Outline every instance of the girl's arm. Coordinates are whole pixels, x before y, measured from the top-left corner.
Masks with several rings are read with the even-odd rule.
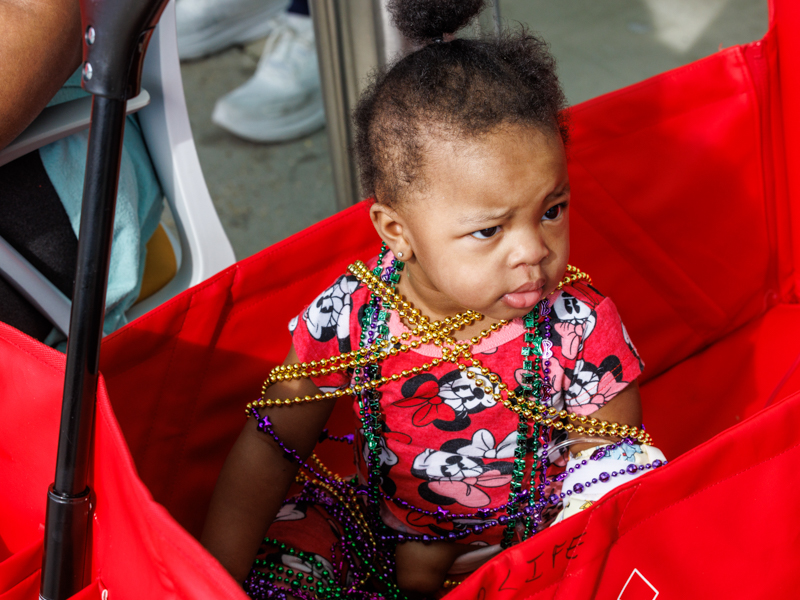
[[[272,437],[257,430],[255,419],[250,417],[228,456],[218,479],[211,501],[201,541],[240,584],[244,581],[251,567],[263,538],[285,498],[298,470],[299,464],[286,460],[283,452]],[[335,404],[335,400],[324,400],[319,402],[305,403],[284,407],[272,407],[259,411],[268,416],[277,435],[287,447],[295,450],[304,460],[311,454]],[[286,382],[277,382],[266,391],[269,398],[290,398],[315,394],[320,391],[309,379],[302,379]],[[284,364],[294,364],[300,362],[293,347]]]
[[[634,380],[608,402],[608,403],[589,416],[602,420],[619,423],[619,424],[640,427],[642,423],[642,412],[638,381]],[[596,443],[578,443],[569,447],[572,454],[576,454],[586,449],[603,444],[598,442]],[[574,439],[585,436],[572,432],[569,437]],[[618,440],[620,438],[608,438],[607,444]]]
[[[563,480],[561,496],[563,500],[562,508],[553,523],[554,524],[589,507],[610,491],[645,472],[648,468],[657,468],[667,461],[660,450],[652,446],[637,443],[618,446],[617,450],[609,448],[612,452],[596,456],[591,449],[599,445],[607,445],[620,439],[611,437],[602,443],[576,443],[570,447],[570,457],[566,467],[566,476]],[[607,404],[590,416],[604,420],[638,427],[642,423],[640,395],[637,382],[633,381]],[[583,437],[579,434],[570,433],[572,439]]]

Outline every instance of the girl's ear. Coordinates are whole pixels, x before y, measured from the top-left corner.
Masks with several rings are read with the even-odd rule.
[[[375,228],[378,234],[397,258],[407,262],[413,255],[411,245],[406,235],[407,231],[405,222],[401,215],[393,209],[385,205],[375,202],[370,208],[370,217]]]

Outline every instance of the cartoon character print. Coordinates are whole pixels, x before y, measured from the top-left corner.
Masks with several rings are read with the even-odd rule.
[[[458,504],[470,508],[480,508],[489,506],[491,499],[485,489],[506,486],[511,482],[513,463],[495,460],[513,458],[516,445],[516,432],[512,432],[497,444],[493,435],[488,429],[480,429],[469,439],[456,439],[445,442],[439,450],[427,449],[415,457],[411,471],[414,476],[424,480],[418,488],[421,497],[432,503],[442,505]]]
[[[596,311],[584,302],[566,292],[562,292],[555,300],[552,308],[554,315],[554,336],[553,343],[560,344],[562,354],[566,359],[573,360],[578,356],[584,341],[593,332],[597,319]]]
[[[637,454],[644,454],[644,453],[640,445],[624,443],[605,451],[605,457],[608,458],[635,463]]]
[[[394,407],[414,409],[411,421],[414,426],[423,427],[432,424],[437,428],[446,431],[460,431],[470,426],[471,422],[470,416],[495,405],[496,401],[489,390],[497,392],[497,384],[492,382],[474,366],[466,370],[474,374],[474,379],[467,378],[466,373],[456,369],[439,378],[430,373],[423,373],[404,382],[401,388],[402,399],[395,402]],[[476,385],[475,380],[481,380],[484,384],[483,388]]]
[[[276,549],[276,551],[264,555],[265,562],[273,564],[277,563],[319,579],[334,576],[336,572],[330,561],[323,556],[315,554],[308,558],[302,559],[295,554]],[[309,509],[313,507],[313,503],[301,500],[284,504],[278,512],[273,522],[299,521],[306,519]],[[336,540],[342,539],[340,528],[335,521],[329,517],[325,519]]]
[[[486,429],[480,429],[474,433],[472,439],[468,441],[464,440],[454,440],[445,444],[450,449],[454,449],[459,455],[474,457],[480,457],[484,459],[509,458],[513,458],[517,445],[517,433],[513,431],[506,436],[500,443],[495,444],[495,439],[492,433]]]
[[[296,521],[305,519],[308,507],[308,503],[302,502],[288,502],[281,507],[273,520],[274,522],[289,521]]]
[[[351,351],[350,330],[350,319],[352,307],[352,295],[360,285],[356,277],[349,275],[343,275],[329,288],[314,300],[304,313],[303,317],[310,335],[316,340],[323,343],[337,337],[340,352],[347,352]]]
[[[411,437],[401,432],[394,432],[384,425],[382,434],[376,437],[376,446],[373,452],[377,453],[377,459],[381,474],[380,486],[388,494],[395,495],[397,491],[397,486],[390,476],[390,471],[398,462],[398,456],[388,447],[386,439],[390,439],[396,443],[411,444]],[[365,465],[369,464],[370,449],[364,434],[363,427],[358,430],[359,436],[359,440],[362,450],[362,457]]]
[[[569,386],[565,392],[565,402],[576,414],[589,415],[604,405],[627,386],[629,382],[623,381],[623,371],[620,359],[615,355],[608,355],[598,367],[582,359],[577,361],[571,374],[568,369],[566,373],[571,381]]]
[[[561,410],[564,405],[564,389],[565,379],[564,375],[565,371],[560,363],[556,358],[551,356],[549,359],[549,373],[545,375],[547,385],[550,392],[549,400],[547,406]],[[514,377],[517,387],[513,390],[515,394],[521,395],[523,387],[523,376],[530,372],[522,368],[515,369]]]
[[[633,354],[637,359],[639,363],[639,370],[642,371],[645,365],[640,356],[637,350],[633,344],[625,326],[624,323],[620,323],[622,330],[623,338],[626,344]]]

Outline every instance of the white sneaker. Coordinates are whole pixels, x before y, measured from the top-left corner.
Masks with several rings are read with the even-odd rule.
[[[212,116],[213,122],[234,134],[250,141],[261,142],[285,141],[306,135],[322,127],[325,121],[312,22],[310,17],[287,13],[276,19],[253,77],[241,86],[217,100]]]
[[[243,43],[267,36],[272,26],[272,20],[288,7],[290,0],[178,0],[176,5],[177,39],[180,60],[199,58],[238,43]]]

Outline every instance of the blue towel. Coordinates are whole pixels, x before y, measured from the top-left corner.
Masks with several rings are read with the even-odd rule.
[[[132,115],[127,118],[123,145],[106,302],[104,333],[108,334],[127,323],[125,312],[132,306],[139,295],[145,262],[146,244],[158,226],[163,208],[163,194],[155,174],[137,119]],[[40,148],[39,152],[46,171],[66,211],[75,234],[79,236],[80,215],[88,144],[88,131],[82,131]],[[88,95],[80,87],[80,74],[76,71],[48,105],[64,102]]]

